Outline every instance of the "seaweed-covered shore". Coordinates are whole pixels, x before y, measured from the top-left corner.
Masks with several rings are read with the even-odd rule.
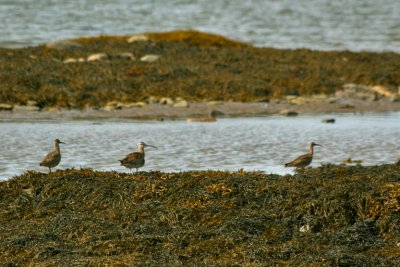
[[[400,266],[400,163],[380,166],[339,166],[329,165],[307,169],[296,174],[283,176],[253,172],[197,171],[177,173],[143,172],[132,174],[113,172],[99,172],[88,169],[74,170],[60,170],[50,174],[29,172],[0,183],[0,262],[6,266],[34,265],[39,266],[54,266],[67,264],[77,266],[121,265],[162,266],[288,266]]]
[[[400,54],[387,52],[381,53],[337,51],[326,52],[303,49],[287,50],[254,47],[250,45],[225,38],[221,36],[193,31],[178,31],[164,33],[151,33],[134,36],[104,36],[63,41],[19,49],[0,49],[0,110],[23,111],[52,111],[60,109],[128,110],[132,109],[129,115],[140,114],[142,107],[153,104],[182,111],[193,103],[208,103],[212,101],[235,102],[268,102],[273,108],[275,103],[294,105],[299,108],[317,103],[325,106],[324,111],[336,111],[343,107],[357,112],[358,106],[368,107],[373,110],[377,105],[379,110],[399,110]],[[367,101],[359,105],[345,101],[349,97]],[[207,113],[209,109],[206,104],[202,112]],[[190,115],[201,113],[193,110]],[[262,110],[257,113],[270,112]],[[332,103],[338,104],[332,107]]]

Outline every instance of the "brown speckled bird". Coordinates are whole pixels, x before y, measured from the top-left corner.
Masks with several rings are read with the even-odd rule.
[[[45,157],[40,164],[40,166],[45,166],[49,168],[51,174],[51,168],[56,166],[60,163],[61,159],[61,155],[59,145],[60,143],[64,144],[66,143],[64,143],[58,139],[55,139],[54,142],[54,150],[46,155]]]
[[[138,170],[138,168],[143,167],[145,163],[145,155],[144,148],[147,147],[152,147],[157,149],[158,148],[152,145],[149,145],[143,142],[140,142],[138,146],[138,150],[139,151],[128,154],[124,159],[120,160],[119,160],[122,166],[124,166],[129,169],[136,168],[136,173]]]
[[[310,145],[309,152],[306,154],[300,156],[290,162],[285,164],[285,167],[290,167],[303,168],[311,164],[313,157],[313,147],[316,146],[322,146],[313,142]]]

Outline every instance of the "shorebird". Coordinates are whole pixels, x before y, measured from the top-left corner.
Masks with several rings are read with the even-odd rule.
[[[316,146],[322,146],[313,142],[310,145],[308,153],[300,156],[290,162],[285,164],[285,167],[290,167],[303,168],[311,164],[313,157],[313,147]]]
[[[120,160],[119,160],[122,166],[124,166],[129,169],[136,168],[136,173],[138,170],[138,168],[143,167],[145,163],[145,155],[144,148],[147,147],[152,147],[157,149],[158,148],[152,145],[149,145],[141,141],[138,145],[138,150],[137,152],[133,152],[127,155],[124,159]]]
[[[46,155],[45,157],[40,164],[40,166],[45,166],[49,168],[51,174],[51,168],[56,166],[60,163],[61,159],[61,155],[59,145],[60,143],[64,144],[66,144],[58,139],[55,139],[54,142],[54,150]]]

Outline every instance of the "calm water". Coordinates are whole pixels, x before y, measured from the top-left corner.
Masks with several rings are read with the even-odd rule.
[[[313,141],[322,144],[323,148],[317,146],[313,166],[318,166],[322,163],[341,163],[345,158],[362,159],[364,165],[392,163],[400,158],[400,145],[399,141],[400,131],[400,112],[394,113],[358,115],[336,115],[336,124],[325,124],[320,121],[327,116],[271,117],[222,119],[215,123],[187,123],[183,121],[148,122],[130,121],[65,121],[59,124],[53,121],[27,122],[0,122],[0,141],[2,145],[0,152],[0,180],[22,173],[27,170],[39,170],[47,172],[47,168],[38,166],[44,155],[52,149],[52,142],[56,137],[68,144],[61,146],[62,160],[57,168],[88,167],[98,170],[113,170],[125,172],[129,170],[119,165],[118,160],[135,149],[139,140],[158,146],[158,151],[149,147],[146,151],[146,165],[141,170],[153,170],[168,171],[216,169],[223,170],[260,170],[270,173],[288,174],[291,170],[281,167],[285,162],[307,151],[309,142]]]
[[[393,51],[400,52],[400,0],[363,0],[359,1],[345,0],[338,1],[326,0],[245,0],[241,1],[225,0],[153,0],[149,1],[141,0],[75,0],[0,0],[0,46],[7,47],[29,46],[72,37],[100,35],[122,35],[146,32],[157,32],[181,29],[193,29],[220,34],[252,43],[256,45],[281,48],[308,48],[322,50],[344,50]]]

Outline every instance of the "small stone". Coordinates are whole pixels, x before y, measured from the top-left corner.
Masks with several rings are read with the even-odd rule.
[[[82,45],[78,43],[72,41],[66,40],[62,40],[60,41],[50,42],[46,44],[46,47],[49,48],[59,50],[74,49],[83,47],[82,46]]]
[[[39,111],[40,109],[39,107],[35,106],[18,105],[16,105],[13,110],[16,111],[28,112],[35,111]]]
[[[215,117],[225,115],[222,111],[216,110],[211,110],[210,115],[211,117]]]
[[[152,63],[158,60],[159,60],[160,56],[159,55],[151,54],[147,54],[149,55],[142,56],[140,59],[140,61],[145,62]]]
[[[289,116],[289,117],[293,116],[297,116],[298,114],[298,112],[291,110],[283,110],[279,113],[284,116]]]
[[[32,100],[28,100],[26,105],[29,106],[37,106],[37,101]]]
[[[124,106],[121,102],[115,101],[111,101],[110,103],[109,101],[103,109],[107,111],[113,111],[122,109]]]
[[[99,53],[95,54],[92,54],[87,57],[87,60],[88,62],[93,61],[99,61],[107,58],[107,54],[103,53]]]
[[[161,99],[160,97],[159,103],[163,105],[167,105],[171,106],[175,103],[173,99],[169,97],[162,97]]]
[[[391,97],[394,96],[394,92],[393,94],[387,87],[376,85],[378,86],[373,86],[371,89],[375,92],[379,94],[387,97]]]
[[[70,63],[74,63],[78,62],[78,59],[72,58],[68,58],[64,60],[63,63],[67,63],[66,64]]]
[[[129,108],[140,107],[140,108],[145,106],[147,104],[144,102],[140,102],[142,101],[138,102],[130,103],[124,105],[125,108]]]
[[[131,36],[128,40],[127,39],[128,43],[139,42],[144,42],[149,40],[149,38],[145,35],[135,35]]]
[[[308,101],[305,97],[296,97],[292,99],[289,102],[289,103],[297,105],[303,105],[309,102]]]
[[[149,104],[155,104],[159,102],[157,98],[153,96],[151,96],[147,98],[146,102]]]
[[[180,108],[185,108],[189,107],[189,103],[185,100],[180,100],[182,101],[176,102],[173,106],[173,107]]]
[[[322,122],[327,123],[335,123],[335,119],[333,118],[325,118],[327,119],[323,119]]]
[[[219,105],[223,104],[223,101],[208,101],[207,104],[210,105]]]
[[[2,103],[0,103],[0,111],[9,111],[13,110],[13,105]]]
[[[59,112],[62,110],[58,107],[49,107],[45,110],[48,112]]]

